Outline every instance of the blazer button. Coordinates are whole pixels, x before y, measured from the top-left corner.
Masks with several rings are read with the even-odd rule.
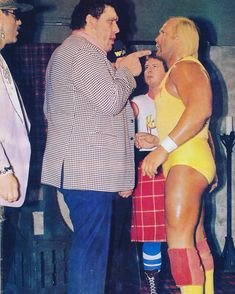
[[[133,136],[132,138],[131,136],[130,140],[134,140]]]

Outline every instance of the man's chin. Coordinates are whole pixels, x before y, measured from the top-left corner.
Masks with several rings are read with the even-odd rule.
[[[16,35],[14,39],[13,39],[11,43],[16,43],[18,40],[18,35]]]
[[[18,41],[16,37],[15,39],[10,41],[5,44],[7,45],[14,44]]]

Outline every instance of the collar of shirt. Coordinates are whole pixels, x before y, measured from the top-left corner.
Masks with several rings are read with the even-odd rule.
[[[107,53],[102,47],[98,45],[94,38],[89,35],[83,31],[81,30],[75,30],[72,33],[73,35],[77,35],[83,37],[91,43],[97,47],[104,52],[107,56]]]

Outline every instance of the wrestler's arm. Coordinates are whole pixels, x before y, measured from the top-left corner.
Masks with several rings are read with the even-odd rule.
[[[201,131],[207,121],[210,117],[212,112],[212,92],[209,78],[205,71],[201,70],[203,69],[198,64],[189,62],[182,62],[177,65],[175,69],[170,76],[170,80],[176,91],[180,100],[181,98],[185,106],[185,110],[183,113],[174,129],[169,134],[170,138],[173,139],[177,146],[181,145],[193,137],[199,132]]]

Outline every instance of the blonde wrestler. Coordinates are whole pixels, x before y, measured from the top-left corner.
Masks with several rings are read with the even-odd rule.
[[[209,121],[212,111],[212,94],[209,76],[204,68],[197,58],[198,54],[199,35],[195,23],[184,17],[172,17],[162,27],[156,41],[158,49],[157,53],[166,60],[169,69],[161,85],[161,91],[156,98],[157,114],[156,123],[161,144],[145,158],[142,165],[142,173],[150,177],[154,177],[159,166],[163,164],[163,171],[166,178],[166,186],[165,190],[166,228],[169,255],[172,274],[182,294],[202,294],[204,290],[206,294],[213,294],[213,259],[206,238],[201,217],[202,197],[203,193],[212,182],[215,176],[215,165],[212,153],[208,141],[208,129]],[[141,148],[148,144],[157,145],[156,138],[139,134],[138,143]]]

